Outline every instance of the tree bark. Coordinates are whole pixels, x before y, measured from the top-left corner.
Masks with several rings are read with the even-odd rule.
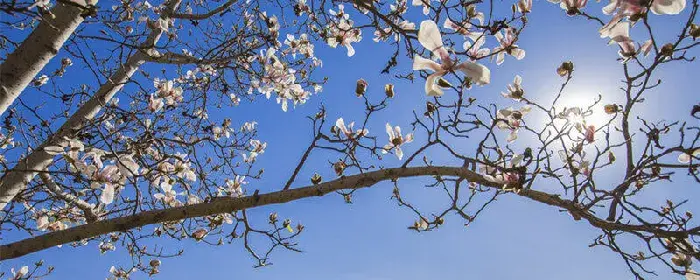
[[[77,5],[63,4],[59,0],[51,11],[54,18],[45,15],[40,23],[15,51],[10,54],[0,66],[0,115],[2,115],[14,101],[24,90],[34,78],[60,50],[65,42],[81,23],[85,20],[81,14],[84,10],[78,6],[85,6],[85,0],[70,0]]]
[[[503,184],[487,181],[481,175],[462,167],[434,166],[391,168],[356,175],[346,176],[324,183],[298,188],[236,198],[228,197],[219,197],[210,202],[157,210],[146,211],[134,215],[115,218],[82,225],[59,231],[49,233],[35,237],[0,246],[0,260],[12,259],[59,245],[95,237],[112,232],[126,231],[147,225],[225,213],[268,205],[285,203],[306,198],[325,195],[343,189],[356,189],[369,187],[379,182],[399,178],[422,176],[454,176],[492,188],[501,189]],[[600,229],[651,233],[661,237],[683,237],[691,233],[698,234],[700,228],[695,228],[684,231],[668,231],[652,225],[644,225],[626,224],[606,221],[595,216],[589,211],[578,208],[574,202],[544,192],[528,189],[521,189],[517,194],[535,201],[565,209],[586,220],[592,225]]]

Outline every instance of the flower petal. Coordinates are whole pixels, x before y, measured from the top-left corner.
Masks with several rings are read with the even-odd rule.
[[[482,85],[490,83],[490,70],[485,66],[481,64],[472,62],[463,62],[456,66],[457,69],[463,72],[466,76],[470,78],[477,84]]]
[[[434,21],[430,20],[425,20],[427,21],[422,21],[420,27],[418,37],[419,42],[427,49],[434,52],[443,46],[442,41],[441,35],[437,25]]]
[[[436,79],[442,76],[442,72],[437,72],[432,74],[427,77],[425,85],[425,89],[427,96],[434,96],[438,97],[443,95],[444,93],[440,87],[435,84]]]
[[[430,60],[418,55],[415,55],[414,58],[413,66],[413,70],[428,70],[437,71],[441,70],[441,68],[439,64],[434,61]]]
[[[654,0],[650,8],[653,13],[658,14],[678,14],[685,8],[686,4],[686,0]]]

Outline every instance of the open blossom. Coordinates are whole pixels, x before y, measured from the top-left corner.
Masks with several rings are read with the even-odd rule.
[[[395,41],[398,42],[400,41],[401,34],[397,32],[391,27],[387,27],[382,29],[377,29],[374,33],[375,37],[372,40],[376,42],[385,41],[393,35]],[[394,23],[401,29],[406,30],[415,30],[415,23],[406,20],[402,20],[404,21]]]
[[[348,125],[346,126],[344,122],[343,118],[339,118],[336,122],[335,127],[348,139],[356,139],[367,135],[369,130],[365,129],[357,129],[357,130],[353,132],[353,130],[354,122],[352,122]]]
[[[638,48],[636,47],[635,42],[631,39],[629,34],[630,22],[619,22],[607,28],[605,27],[600,30],[601,38],[610,38],[610,43],[617,43],[620,48],[619,55],[626,59],[633,57],[640,53],[648,55],[652,48],[653,44],[653,40],[648,40]]]
[[[503,92],[501,93],[504,97],[509,98],[511,98],[518,101],[523,97],[524,93],[524,91],[521,85],[522,81],[522,78],[518,75],[516,75],[512,84],[507,85],[507,88],[508,92]]]
[[[165,103],[168,105],[174,105],[183,101],[183,91],[181,87],[175,87],[173,81],[162,80],[158,79],[154,79],[154,86],[157,88],[156,97],[165,99]],[[157,100],[153,102],[158,102]]]
[[[331,9],[329,13],[334,16],[339,21],[331,27],[331,33],[327,41],[328,45],[335,49],[339,44],[347,48],[347,55],[350,57],[356,53],[351,43],[361,42],[361,30],[353,27],[353,21],[349,19],[349,15],[344,12],[344,5],[340,4],[337,12]]]
[[[593,113],[589,111],[585,111],[580,107],[570,107],[557,114],[556,119],[562,119],[566,120],[578,130],[576,131],[582,132],[586,124],[585,118],[591,115]]]
[[[572,16],[575,15],[579,14],[581,9],[586,5],[588,0],[548,0],[549,2],[554,3],[559,3],[561,8],[565,10],[567,14]]]
[[[696,158],[700,158],[700,149],[695,149],[692,153],[692,155],[687,153],[683,153],[679,155],[678,160],[681,163],[685,164],[690,163],[691,159]]]
[[[28,266],[23,266],[17,271],[16,272],[14,268],[11,268],[11,272],[13,276],[13,277],[9,279],[13,279],[12,280],[20,279],[25,276],[29,273],[29,269]]]
[[[515,43],[517,39],[517,35],[514,33],[513,28],[506,28],[501,32],[496,33],[495,36],[500,45],[494,49],[494,52],[497,52],[497,65],[503,64],[505,57],[505,53],[512,56],[519,60],[523,59],[525,56],[525,50],[519,48]]]
[[[246,184],[245,180],[245,176],[236,175],[235,179],[234,180],[226,179],[227,192],[233,197],[237,197],[242,196],[244,192],[242,186]]]
[[[149,102],[148,107],[151,112],[157,112],[161,110],[164,106],[165,104],[162,98],[157,98],[156,99],[155,94],[151,93],[149,97]]]
[[[497,165],[503,165],[498,168],[494,166],[486,165],[479,166],[479,170],[485,180],[503,185],[504,188],[510,185],[518,183],[520,181],[520,177],[517,172],[507,171],[503,171],[503,169],[511,169],[516,168],[521,166],[522,161],[524,157],[522,154],[513,155],[509,161],[505,161]]]
[[[503,130],[509,130],[510,133],[506,140],[510,143],[516,140],[518,136],[517,135],[522,119],[526,114],[530,112],[531,108],[530,106],[524,106],[517,110],[511,107],[504,109],[498,110],[497,114],[496,127]]]
[[[163,202],[163,203],[172,207],[180,206],[181,202],[177,200],[177,195],[180,195],[172,189],[173,186],[166,180],[167,181],[163,181],[160,185],[162,192],[154,194],[154,198],[158,200]]]
[[[624,17],[639,14],[646,12],[646,7],[642,0],[610,0],[609,4],[603,8],[603,12],[608,15],[617,11],[617,13],[613,19],[618,21]],[[655,14],[661,15],[668,14],[678,14],[686,7],[686,0],[655,0],[651,2],[650,10]]]
[[[250,150],[249,155],[243,154],[243,158],[245,162],[254,162],[256,159],[258,155],[263,154],[267,146],[267,143],[264,143],[259,140],[250,140],[249,144]]]
[[[439,58],[440,63],[424,58],[419,55],[414,56],[413,70],[430,70],[434,72],[428,76],[425,86],[425,91],[428,96],[439,96],[443,95],[443,91],[435,82],[447,73],[457,70],[461,71],[474,82],[478,84],[488,84],[490,81],[490,70],[483,65],[473,62],[465,61],[467,62],[458,63],[451,58],[446,48],[443,46],[441,34],[435,22],[429,20],[422,22],[419,30],[418,39],[421,44]]]
[[[519,13],[528,13],[532,11],[532,0],[520,0],[517,5]]]
[[[463,48],[467,51],[467,55],[468,55],[471,61],[474,61],[481,58],[490,55],[490,48],[482,48],[486,41],[486,36],[482,33],[472,33],[467,36],[471,40],[466,40],[463,44]]]
[[[404,136],[402,136],[400,127],[395,125],[394,129],[388,122],[386,125],[386,131],[389,137],[389,143],[383,147],[382,153],[386,154],[393,149],[395,154],[400,161],[403,156],[403,151],[400,149],[403,144],[409,143],[413,141],[413,134],[409,133]]]

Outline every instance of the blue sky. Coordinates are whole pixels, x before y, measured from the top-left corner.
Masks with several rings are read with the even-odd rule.
[[[273,254],[271,266],[254,269],[254,263],[240,243],[215,247],[188,241],[183,242],[161,241],[168,249],[185,249],[184,257],[163,260],[161,271],[154,279],[336,279],[342,280],[439,279],[628,279],[632,277],[620,258],[606,249],[587,247],[599,233],[583,221],[573,221],[570,216],[553,208],[510,195],[503,196],[466,229],[459,218],[450,216],[441,230],[419,233],[405,229],[416,219],[406,209],[400,208],[391,199],[391,185],[384,183],[355,193],[353,204],[345,204],[340,196],[335,195],[298,201],[285,205],[250,210],[262,225],[270,212],[277,212],[282,217],[302,222],[307,228],[298,240],[303,253],[279,251]],[[334,49],[317,43],[316,54],[325,62],[320,74],[331,77],[322,94],[315,96],[306,104],[284,113],[273,100],[259,99],[221,113],[220,118],[231,117],[240,122],[255,120],[259,123],[260,138],[268,143],[268,148],[258,161],[258,166],[265,169],[264,179],[248,185],[248,189],[259,189],[263,192],[280,189],[311,139],[307,115],[313,114],[322,103],[327,108],[329,122],[342,116],[347,122],[361,118],[362,102],[354,96],[355,81],[362,77],[369,82],[368,95],[382,96],[384,83],[395,83],[397,95],[387,110],[379,113],[369,125],[370,133],[386,141],[383,124],[387,122],[407,129],[414,110],[421,113],[426,100],[421,79],[412,84],[379,73],[392,50],[387,44],[374,44],[369,33],[365,31],[363,41],[355,46],[357,53],[353,58],[346,58],[344,48]],[[575,63],[575,79],[569,90],[574,99],[591,99],[600,92],[608,103],[621,100],[617,89],[621,75],[621,64],[615,60],[618,48],[598,36],[596,23],[579,18],[567,17],[558,6],[545,1],[535,0],[528,27],[518,43],[528,53],[521,62],[508,57],[503,65],[488,64],[492,71],[491,84],[471,91],[477,99],[508,105],[499,94],[517,73],[522,76],[527,94],[545,101],[557,90],[561,81],[554,71],[562,61],[571,60]],[[130,263],[123,247],[101,256],[95,244],[79,248],[54,248],[1,264],[2,271],[42,259],[58,269],[46,279],[104,279],[111,265]],[[695,62],[664,67],[659,76],[665,82],[648,97],[642,113],[679,110],[683,116],[667,113],[666,118],[684,118],[691,105],[700,101],[690,79],[700,70]],[[402,194],[426,209],[438,208],[444,200],[438,191],[421,187],[425,180],[402,180]],[[674,189],[653,189],[643,195],[643,199],[660,204],[669,196],[699,196],[693,182],[680,180],[674,184]],[[296,186],[306,185],[310,176],[317,171],[326,178],[334,178],[326,156],[316,150],[309,164],[299,175]],[[671,39],[679,32],[674,28],[683,16],[669,16],[653,18],[658,21],[657,40]],[[410,60],[403,58],[396,69],[403,73],[410,71]],[[452,143],[460,150],[469,151],[473,143],[466,141]],[[380,163],[384,166],[395,166],[401,163],[390,155]],[[660,270],[660,279],[682,279],[677,275],[666,275]],[[599,11],[601,4],[589,3],[588,10]],[[418,142],[405,147],[408,154],[418,146]],[[690,210],[700,214],[700,207],[690,205]],[[441,152],[430,155],[440,161]],[[142,274],[135,274],[134,279],[147,278]]]

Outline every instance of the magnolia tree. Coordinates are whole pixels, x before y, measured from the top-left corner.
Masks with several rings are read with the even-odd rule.
[[[655,75],[670,64],[692,63],[700,28],[695,24],[698,0],[614,0],[601,4],[578,0],[549,0],[562,8],[561,16],[585,22],[602,38],[592,44],[612,44],[620,67],[619,104],[606,104],[594,96],[578,107],[562,106],[570,81],[576,78],[575,63],[567,60],[549,73],[560,76],[559,91],[545,100],[528,96],[524,80],[517,75],[495,102],[480,102],[480,96],[499,94],[481,90],[504,64],[516,64],[527,55],[517,42],[528,34],[528,18],[536,15],[529,0],[515,2],[403,0],[196,1],[166,0],[161,3],[127,0],[99,3],[94,0],[1,1],[0,111],[3,121],[1,133],[0,226],[4,237],[0,250],[0,260],[18,259],[55,246],[94,246],[104,253],[123,247],[131,256],[131,266],[112,266],[110,279],[126,279],[137,274],[157,275],[162,260],[183,253],[156,245],[165,240],[192,240],[217,246],[238,240],[259,266],[265,266],[275,249],[299,251],[295,238],[305,230],[303,225],[278,217],[272,205],[265,208],[270,217],[258,221],[247,214],[254,208],[336,193],[350,203],[355,192],[383,181],[393,185],[393,200],[410,211],[416,221],[408,227],[416,231],[437,231],[448,217],[470,225],[497,196],[514,196],[568,213],[573,220],[583,220],[600,233],[591,246],[605,247],[620,257],[637,280],[655,276],[652,266],[699,280],[692,263],[700,260],[700,227],[687,208],[693,197],[660,205],[636,198],[649,188],[670,187],[680,181],[698,187],[700,159],[700,105],[678,104],[677,111],[666,115],[639,115],[645,99],[661,82]],[[262,193],[256,183],[264,176],[255,159],[265,156],[266,140],[259,137],[256,117],[233,114],[231,108],[256,99],[273,99],[285,112],[313,98],[323,99],[322,86],[337,73],[321,72],[322,60],[315,55],[315,49],[331,47],[337,56],[353,56],[362,39],[390,46],[382,72],[394,75],[392,79],[412,81],[424,95],[417,96],[425,106],[416,107],[409,126],[391,126],[400,120],[377,119],[380,111],[392,109],[393,83],[372,87],[362,78],[353,85],[365,116],[351,122],[340,108],[322,108],[309,117],[312,139],[279,189]],[[449,200],[442,210],[425,212],[402,195],[402,178],[423,177]],[[55,270],[41,262],[1,272],[11,279],[37,278]],[[673,41],[657,41],[654,24],[656,18],[673,17]],[[314,156],[329,164],[309,179],[299,176]],[[85,78],[66,80],[61,76],[72,71],[83,71]],[[472,147],[458,147],[460,139],[477,139]],[[431,153],[445,153],[449,159],[431,159]],[[605,119],[596,126],[590,118]],[[528,147],[517,146],[527,137]],[[8,231],[19,237],[7,240]],[[527,120],[540,114],[538,122]]]

